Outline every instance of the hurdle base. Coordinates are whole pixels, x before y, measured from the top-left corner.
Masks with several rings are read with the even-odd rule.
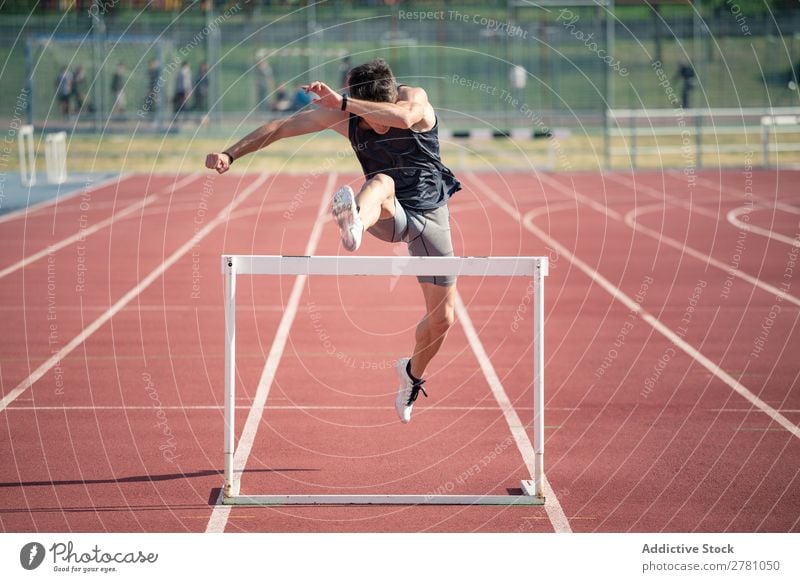
[[[225,499],[235,497],[239,495],[240,489],[240,482],[237,480],[227,484],[223,488],[223,498]]]
[[[544,498],[528,495],[383,495],[379,494],[367,495],[347,495],[335,494],[333,495],[236,495],[223,498],[222,503],[227,505],[272,506],[295,505],[413,505],[495,505],[499,506],[518,505],[544,505]]]
[[[545,502],[545,495],[537,495],[536,490],[535,484],[533,480],[521,480],[521,487],[525,496],[530,496],[535,497],[541,500],[542,504]]]

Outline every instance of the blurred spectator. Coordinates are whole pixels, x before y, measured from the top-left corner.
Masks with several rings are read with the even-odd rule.
[[[176,115],[182,113],[186,107],[189,95],[192,89],[191,71],[188,62],[183,61],[177,74],[173,102],[174,111]]]
[[[83,110],[86,98],[86,84],[87,80],[85,71],[82,65],[78,65],[75,69],[73,73],[72,89],[71,96],[75,102],[75,110],[79,115]]]
[[[198,77],[194,86],[194,111],[205,112],[208,110],[208,96],[209,90],[208,67],[207,62],[203,62],[199,65],[198,72]]]
[[[340,88],[343,89],[347,87],[347,80],[349,72],[352,67],[351,59],[350,56],[345,56],[341,61],[339,66],[340,84]]]
[[[298,85],[295,91],[293,100],[292,105],[292,109],[296,111],[301,109],[311,103],[312,97],[304,90],[302,85]]]
[[[510,85],[512,89],[512,93],[519,104],[523,102],[524,89],[525,89],[527,82],[527,72],[525,68],[519,65],[514,65],[509,72],[509,77]]]
[[[799,61],[794,71],[790,72],[789,76],[788,87],[793,92],[798,90],[798,82],[800,82],[800,63]]]
[[[124,87],[126,82],[126,70],[124,65],[122,62],[118,62],[117,64],[111,80],[111,90],[113,98],[112,115],[119,115],[124,114],[126,106],[126,100],[124,91]]]
[[[159,86],[161,74],[161,66],[159,61],[156,57],[149,59],[147,72],[148,80],[148,92],[144,100],[142,109],[146,112],[156,113],[159,108],[161,87]]]
[[[272,106],[272,110],[276,112],[285,112],[290,110],[292,106],[292,103],[288,96],[285,85],[282,84],[277,88],[276,92],[274,105]]]
[[[65,65],[58,74],[55,81],[56,97],[59,104],[59,108],[63,118],[68,118],[70,111],[70,101],[73,89],[73,75]]]
[[[256,88],[257,92],[256,105],[256,110],[269,111],[269,95],[270,89],[274,84],[274,80],[272,71],[267,59],[265,58],[258,62],[255,72],[256,76]]]
[[[679,79],[682,81],[682,87],[681,91],[682,99],[682,108],[687,109],[690,105],[690,92],[694,89],[696,76],[694,70],[687,61],[683,60],[680,63],[675,76],[672,80]]]

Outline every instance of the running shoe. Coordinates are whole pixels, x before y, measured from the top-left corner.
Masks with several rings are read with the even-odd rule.
[[[333,198],[332,205],[332,213],[339,227],[342,243],[346,250],[353,252],[357,250],[361,243],[363,231],[363,224],[359,216],[354,193],[352,189],[348,186],[343,186],[336,193]]]
[[[410,358],[401,358],[396,365],[396,370],[400,383],[397,393],[395,403],[395,409],[402,423],[410,423],[413,405],[416,400],[420,391],[427,397],[428,396],[422,386],[426,380],[414,380],[409,374],[407,369]]]

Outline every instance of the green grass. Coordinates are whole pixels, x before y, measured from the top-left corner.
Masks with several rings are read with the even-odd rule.
[[[68,143],[68,167],[70,171],[157,172],[187,172],[204,171],[204,160],[207,153],[220,151],[245,132],[230,132],[226,135],[175,136],[87,135],[73,136]],[[558,138],[558,149],[551,153],[554,142],[542,139],[530,141],[496,140],[455,140],[442,144],[443,161],[454,170],[495,171],[528,170],[532,168],[548,168],[553,160],[556,170],[600,170],[604,165],[602,134],[592,133]],[[236,173],[264,171],[275,172],[360,172],[360,167],[348,144],[343,138],[330,134],[319,134],[283,140],[257,153],[237,161],[231,170]],[[639,154],[635,165],[640,168],[684,167],[688,161],[680,154],[652,155]],[[704,167],[742,166],[746,163],[744,153],[719,153],[703,154]],[[703,143],[708,146],[739,144],[745,145],[747,137],[733,135],[705,136]],[[638,147],[680,146],[680,137],[638,138]],[[757,137],[751,135],[752,164],[758,166],[761,162],[761,149]],[[611,163],[614,168],[628,168],[633,163],[629,156],[616,156]],[[800,164],[800,152],[780,154],[781,163]],[[800,142],[798,134],[782,135],[782,143]],[[13,169],[18,167],[15,147],[6,167]],[[626,143],[620,138],[614,138],[613,145],[621,148]],[[36,155],[43,160],[41,148]],[[777,156],[773,153],[770,161],[775,162]]]

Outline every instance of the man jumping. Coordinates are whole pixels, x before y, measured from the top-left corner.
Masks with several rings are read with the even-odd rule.
[[[319,97],[313,101],[320,108],[300,112],[286,119],[274,120],[254,131],[223,152],[208,154],[205,165],[221,174],[229,169],[234,160],[263,148],[280,139],[331,129],[348,138],[361,165],[366,181],[356,195],[348,185],[340,188],[333,197],[332,212],[339,227],[343,246],[351,252],[359,249],[364,231],[386,242],[406,242],[411,256],[453,256],[447,201],[462,186],[440,159],[437,116],[423,89],[397,84],[389,65],[379,58],[350,70],[347,78],[348,94],[340,95],[319,80],[303,88]],[[395,400],[395,409],[403,424],[410,421],[413,404],[421,390],[427,398],[423,385],[426,368],[441,346],[454,318],[455,277],[418,277],[426,305],[426,313],[416,328],[416,344],[411,358],[401,358],[395,367],[401,383]]]

